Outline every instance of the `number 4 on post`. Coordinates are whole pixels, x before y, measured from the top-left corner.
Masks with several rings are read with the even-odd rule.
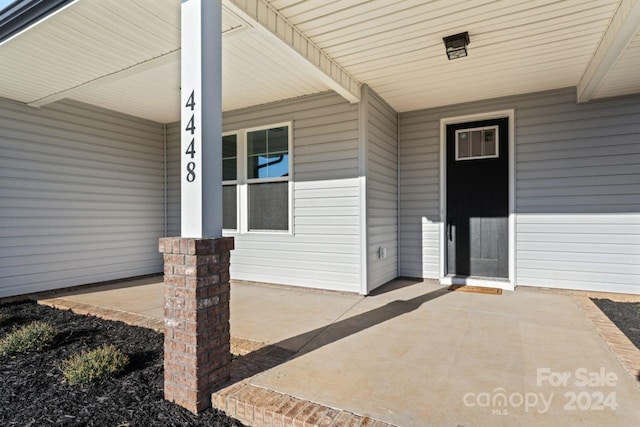
[[[193,111],[196,104],[195,101],[195,96],[194,91],[193,89],[189,97],[185,106],[186,107],[190,108],[191,111]]]
[[[192,139],[185,153],[185,154],[190,155],[191,158],[193,159],[196,152],[195,150],[194,139]]]

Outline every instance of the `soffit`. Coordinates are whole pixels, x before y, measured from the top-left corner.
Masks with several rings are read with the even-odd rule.
[[[470,0],[463,2],[412,0],[367,1],[363,0],[265,0],[356,79],[368,84],[398,111],[404,111],[577,85],[594,53],[618,5],[618,0]],[[179,88],[180,2],[173,0],[79,0],[44,21],[0,45],[0,96],[31,103],[62,96],[161,122],[179,120]],[[292,56],[235,15],[223,8],[223,107],[225,111],[328,90],[327,86],[304,71]],[[640,91],[639,74],[633,72],[640,65],[639,42],[637,34],[600,86],[594,97],[616,96]],[[468,30],[471,38],[468,57],[452,61],[446,59],[442,37]]]
[[[68,98],[160,122],[179,121],[180,51],[180,2],[175,0],[80,0],[0,45],[0,96],[30,104],[44,105],[57,99]],[[300,71],[295,62],[278,47],[268,42],[236,15],[223,9],[223,110],[230,110],[328,90],[326,85]]]
[[[513,0],[509,1],[475,0],[461,2],[410,0],[365,1],[358,0],[323,1],[309,0],[269,0],[270,4],[301,30],[358,80],[368,84],[398,111],[404,111],[529,92],[577,85],[596,48],[618,4],[618,0]],[[468,30],[471,40],[468,57],[451,61],[446,58],[442,37]]]
[[[0,95],[26,103],[32,103],[53,94],[67,90],[107,75],[113,74],[146,61],[157,58],[179,49],[180,39],[179,3],[173,1],[135,0],[124,2],[116,0],[81,0],[69,6],[47,19],[0,45],[1,66]]]

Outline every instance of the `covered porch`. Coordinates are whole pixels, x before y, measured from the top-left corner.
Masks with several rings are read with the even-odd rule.
[[[635,424],[638,389],[569,296],[521,291],[497,296],[447,292],[443,283],[476,275],[453,269],[453,229],[499,216],[504,227],[487,238],[500,240],[500,263],[500,276],[479,279],[480,284],[508,289],[530,286],[640,293],[640,232],[639,57],[640,2],[632,0],[582,1],[474,1],[458,4],[422,1],[172,0],[79,0],[59,2],[60,7],[20,29],[0,34],[0,98],[3,187],[0,297],[154,273],[164,269],[156,239],[169,236],[188,238],[233,237],[231,331],[237,351],[249,354],[233,363],[234,386],[214,393],[214,404],[249,423],[263,423],[266,410],[301,422],[339,417],[401,425],[466,423],[505,424],[533,419],[546,423]],[[462,159],[448,152],[459,130],[493,136],[494,149],[476,156],[482,161],[503,155],[499,214],[470,214],[458,223],[450,215],[446,161]],[[157,327],[164,315],[161,286],[153,279],[142,286],[79,294],[64,300],[75,309],[123,315]],[[617,410],[565,411],[566,393],[588,399],[614,394]],[[177,253],[183,242],[163,240],[161,250],[170,251],[169,280],[187,282],[185,258],[197,253]],[[583,387],[574,381],[554,385],[545,374],[576,379],[577,371],[616,376],[615,385]],[[468,56],[449,61],[442,38],[469,33]],[[189,331],[183,349],[208,331]],[[285,289],[257,282],[345,292]],[[210,255],[228,267],[228,252]],[[226,285],[228,274],[220,271],[215,280]],[[471,264],[471,250],[466,250],[461,265]],[[212,297],[226,305],[227,293]],[[184,305],[185,297],[165,300]],[[525,406],[525,398],[535,399],[536,406]],[[132,314],[131,298],[140,304]]]
[[[190,95],[180,89],[190,81],[181,68],[200,70],[202,55],[180,40],[196,36],[182,31],[180,1],[135,0],[129,6],[117,1],[78,0],[56,2],[57,8],[32,16],[25,0],[3,12],[0,38],[3,165],[2,251],[0,255],[0,297],[160,272],[163,264],[156,248],[157,237],[195,235],[184,225],[198,215],[209,227],[206,234],[232,236],[235,240],[230,273],[236,279],[367,294],[395,277],[404,276],[454,281],[456,275],[489,277],[485,285],[513,289],[518,285],[639,293],[638,163],[638,37],[640,6],[636,0],[511,2],[477,1],[457,5],[416,0],[335,2],[280,0],[229,0],[210,2],[217,14],[203,17],[206,28],[217,25],[207,59],[214,64],[201,81],[218,88],[205,97],[217,112],[203,118],[211,153],[199,167],[213,173],[205,186],[189,192],[192,162],[189,116],[180,120]],[[501,176],[502,223],[499,246],[501,268],[495,273],[453,270],[453,254],[469,265],[476,256],[463,249],[468,239],[449,247],[451,232],[490,217],[491,213],[470,213],[471,218],[453,219],[447,189],[446,127],[508,118],[508,171]],[[249,153],[249,139],[271,132],[281,132],[280,148],[274,152]],[[448,60],[443,37],[468,32],[467,56]],[[270,177],[265,166],[273,155],[288,159]],[[219,156],[221,133],[229,149]],[[247,166],[254,160],[262,163],[250,174]]]
[[[231,294],[231,328],[233,353],[243,355],[233,360],[231,385],[213,394],[213,404],[249,425],[280,425],[287,420],[312,425],[427,425],[590,425],[633,426],[640,418],[638,376],[640,353],[629,341],[626,369],[594,326],[607,319],[584,293],[560,293],[526,289],[494,295],[448,291],[435,281],[395,280],[368,297],[251,283],[233,283]],[[133,283],[118,283],[55,297],[42,303],[152,327],[163,328],[162,278],[149,278]],[[601,411],[592,406],[600,394],[612,397],[616,409],[606,405]],[[623,341],[625,336],[607,336],[608,342]],[[628,301],[638,301],[637,297],[617,296]],[[578,403],[570,401],[572,395],[581,396]],[[584,386],[586,377],[595,381]],[[602,298],[613,295],[591,294]]]

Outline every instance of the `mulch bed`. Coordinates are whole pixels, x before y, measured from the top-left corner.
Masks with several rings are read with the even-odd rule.
[[[607,299],[598,299],[592,298],[592,300],[600,309],[629,339],[639,350],[640,348],[640,303],[624,302],[618,302]]]
[[[210,409],[197,416],[178,406],[163,399],[163,335],[148,329],[130,326],[120,322],[109,321],[90,316],[83,316],[31,303],[0,305],[0,310],[9,317],[0,327],[0,338],[17,326],[36,320],[46,320],[55,325],[58,333],[54,345],[43,352],[7,357],[0,356],[0,426],[47,426],[51,425],[82,426],[243,426],[240,422],[227,416],[221,411]],[[126,371],[116,379],[98,385],[82,386],[71,386],[64,381],[60,367],[61,361],[78,352],[96,348],[105,343],[111,343],[129,355],[131,362]]]

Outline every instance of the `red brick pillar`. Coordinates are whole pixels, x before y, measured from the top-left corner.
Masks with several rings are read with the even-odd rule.
[[[211,393],[229,379],[231,357],[230,346],[229,299],[230,295],[229,268],[230,251],[234,248],[234,238],[197,239],[191,238],[160,238],[159,251],[164,254],[165,338],[164,343],[164,389],[165,399],[172,401],[195,413],[202,411],[211,405]]]

